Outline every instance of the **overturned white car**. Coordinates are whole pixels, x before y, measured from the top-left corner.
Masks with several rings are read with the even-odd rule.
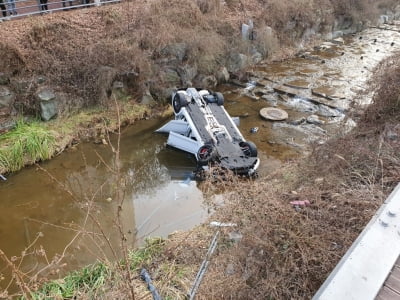
[[[193,88],[189,88],[185,90],[179,90],[172,95],[172,103],[175,114],[175,120],[172,120],[155,132],[169,133],[167,143],[168,145],[193,154],[197,158],[198,164],[204,168],[210,164],[217,164],[224,168],[231,170],[237,174],[249,175],[253,175],[261,162],[257,157],[257,149],[254,143],[245,140],[236,125],[240,120],[237,118],[231,118],[223,106],[224,102],[223,94],[217,92],[213,93],[207,90],[200,90]]]

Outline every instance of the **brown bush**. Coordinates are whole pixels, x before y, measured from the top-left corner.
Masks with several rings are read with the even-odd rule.
[[[372,98],[373,103],[366,111],[362,120],[362,125],[367,126],[376,125],[376,122],[383,124],[387,122],[400,122],[400,53],[398,53],[379,64],[376,69],[374,78],[369,83],[369,91],[374,93],[373,100]]]
[[[1,55],[0,64],[0,70],[7,73],[14,74],[14,75],[20,73],[25,66],[25,61],[22,54],[20,52],[18,48],[12,45],[2,42],[0,42],[0,51]]]

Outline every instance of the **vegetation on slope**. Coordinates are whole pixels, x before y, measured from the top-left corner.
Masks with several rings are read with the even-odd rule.
[[[41,76],[47,79],[47,83],[70,94],[72,99],[79,96],[83,102],[69,105],[90,106],[99,103],[104,104],[105,89],[110,76],[129,81],[131,95],[138,95],[148,89],[155,96],[159,95],[158,89],[187,83],[192,80],[191,74],[187,74],[188,80],[181,82],[169,73],[170,68],[184,73],[187,66],[191,66],[193,72],[204,75],[214,74],[222,66],[226,66],[232,53],[246,53],[253,48],[242,43],[239,29],[242,22],[247,23],[251,18],[260,37],[251,43],[262,55],[267,56],[277,47],[275,37],[265,35],[265,26],[270,26],[278,37],[280,43],[286,47],[291,46],[302,40],[306,29],[313,28],[322,33],[332,31],[335,18],[347,19],[346,23],[350,26],[358,20],[365,22],[373,19],[386,8],[394,7],[396,1],[383,0],[379,1],[361,0],[348,1],[340,0],[328,0],[266,1],[258,0],[238,1],[232,0],[223,5],[214,0],[200,0],[196,2],[189,0],[153,0],[148,2],[126,2],[115,5],[86,10],[72,11],[18,20],[1,24],[3,30],[14,34],[4,36],[0,43],[0,53],[7,58],[0,61],[0,70],[6,74],[29,81],[29,89],[17,95],[18,109],[28,114],[36,110],[33,94],[38,84],[32,75]],[[13,90],[19,90],[18,80],[11,80]]]

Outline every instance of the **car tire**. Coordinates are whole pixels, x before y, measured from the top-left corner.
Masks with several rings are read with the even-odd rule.
[[[257,157],[258,153],[256,145],[252,142],[251,141],[247,141],[245,142],[240,142],[239,145],[241,148],[244,154],[249,157]]]
[[[197,160],[200,165],[206,165],[213,159],[214,155],[214,148],[212,147],[213,146],[208,144],[200,147],[197,153]]]
[[[175,113],[178,114],[182,107],[187,106],[188,103],[187,102],[185,95],[181,93],[177,92],[174,97],[172,102],[173,108]]]
[[[223,93],[217,92],[215,93],[214,94],[215,99],[216,97],[216,102],[218,106],[220,106],[224,105],[224,96],[221,94]]]

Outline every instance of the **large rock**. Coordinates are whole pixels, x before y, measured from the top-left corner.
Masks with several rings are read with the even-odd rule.
[[[141,104],[152,106],[153,106],[157,103],[156,102],[152,96],[149,90],[147,90],[143,95],[141,100]]]
[[[113,82],[112,87],[112,97],[115,97],[115,99],[120,100],[125,100],[128,95],[126,88],[123,82],[121,81],[117,81],[117,80]]]
[[[15,119],[11,119],[7,117],[8,118],[1,118],[1,115],[0,118],[0,133],[3,133],[8,131],[14,128],[16,124],[16,120]]]
[[[168,86],[180,86],[181,84],[181,79],[177,71],[174,69],[170,67],[167,67],[167,68],[163,70],[161,74],[162,78],[162,80],[168,84]]]
[[[0,86],[0,108],[10,108],[14,102],[15,98],[15,95],[8,87],[4,86]]]
[[[231,55],[228,61],[228,65],[227,65],[229,73],[230,72],[236,72],[245,68],[249,65],[249,59],[245,54],[239,53],[235,53]]]
[[[197,77],[194,83],[196,87],[205,89],[214,88],[217,84],[218,83],[216,77],[212,75],[204,76],[205,75],[201,75]]]
[[[198,72],[197,67],[196,65],[186,65],[182,66],[179,66],[177,70],[181,80],[183,86],[186,87],[190,87],[194,84],[192,84],[193,80],[196,76]]]
[[[263,58],[261,53],[260,53],[256,51],[252,54],[251,58],[252,60],[253,65],[254,64],[257,64],[261,62]]]
[[[97,71],[97,82],[98,100],[101,104],[105,105],[108,104],[108,100],[109,98],[112,94],[112,85],[116,78],[118,74],[118,71],[114,68],[106,66],[100,66]]]
[[[229,81],[230,77],[230,75],[226,67],[223,67],[219,69],[216,74],[216,77],[218,81],[218,83],[225,83]]]
[[[58,114],[58,108],[56,96],[53,90],[49,88],[45,87],[38,91],[36,95],[39,102],[40,108],[40,112],[42,120],[47,121],[48,121],[54,117]]]

